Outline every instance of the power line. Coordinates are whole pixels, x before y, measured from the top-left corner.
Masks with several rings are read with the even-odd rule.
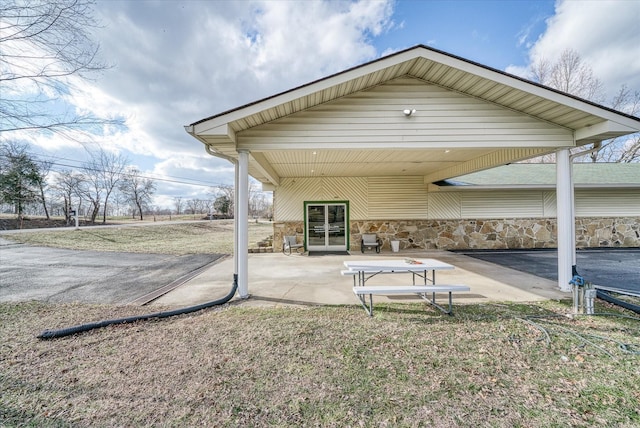
[[[146,174],[138,174],[142,178],[165,182],[200,187],[221,187],[228,186],[222,183],[215,184],[201,180],[182,177],[166,176],[162,177]],[[47,158],[64,160],[70,162],[77,163],[80,165],[74,165],[65,163],[50,161],[39,159],[34,159],[34,162],[41,163],[47,163],[51,165],[59,167],[72,168],[97,172],[107,172],[104,170],[83,166],[84,161],[83,161],[50,155],[43,155],[31,152],[30,154],[37,157],[45,157]],[[54,169],[55,172],[62,172],[62,169]],[[122,173],[119,175],[126,175],[126,173]],[[1,157],[7,157],[4,155],[0,155]],[[189,180],[190,182],[181,180]]]

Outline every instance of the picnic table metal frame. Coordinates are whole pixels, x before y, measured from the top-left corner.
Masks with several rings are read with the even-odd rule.
[[[430,286],[437,287],[436,280],[436,270],[452,270],[455,266],[433,259],[392,259],[388,260],[345,261],[344,265],[347,269],[347,273],[355,272],[358,277],[357,286],[354,276],[354,292],[356,292],[358,287],[362,287],[366,286],[366,281],[380,274],[399,273],[412,273],[412,285],[424,291],[424,286]],[[452,314],[452,290],[437,290],[435,291],[431,291],[431,299],[428,298],[426,292],[417,292],[415,293],[441,311],[450,315]],[[363,294],[356,293],[362,305],[371,317],[373,310],[372,292]],[[436,292],[448,292],[449,294],[449,307],[448,311],[443,307],[437,304],[435,300],[435,296]],[[415,276],[417,276],[423,279],[423,287],[416,286]],[[391,294],[403,294],[407,287],[402,287],[398,293],[388,293]],[[366,294],[369,294],[369,305],[366,304]],[[459,287],[461,286],[448,286],[450,288]],[[431,276],[429,279],[429,271],[431,271]],[[382,292],[378,294],[386,294]]]

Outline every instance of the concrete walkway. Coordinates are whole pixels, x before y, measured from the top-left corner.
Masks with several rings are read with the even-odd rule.
[[[345,260],[372,260],[378,258],[434,258],[455,266],[454,271],[437,271],[436,278],[437,282],[452,284],[465,284],[471,287],[471,292],[454,294],[454,304],[509,301],[522,302],[570,298],[570,294],[559,291],[556,282],[463,255],[442,251],[427,251],[411,252],[405,251],[401,253],[370,253],[339,256],[333,255],[318,256],[296,255],[287,256],[280,253],[249,254],[249,299],[241,300],[236,296],[233,300],[244,306],[280,306],[359,305],[359,301],[352,292],[353,278],[340,275]],[[232,285],[234,268],[233,257],[224,259],[194,278],[154,301],[149,305],[178,307],[194,305],[217,299],[227,294]],[[409,274],[381,275],[368,281],[368,285],[381,284],[409,284],[412,278]],[[418,300],[418,296],[374,296],[374,302],[409,302]]]

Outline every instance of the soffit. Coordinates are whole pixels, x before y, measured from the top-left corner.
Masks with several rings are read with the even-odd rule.
[[[284,117],[378,85],[401,76],[414,77],[436,85],[547,121],[556,125],[575,130],[594,125],[620,115],[620,113],[485,66],[439,51],[422,47],[416,47],[312,83],[286,92],[200,121],[192,125],[202,125],[203,132],[195,131],[200,134],[206,133],[206,128],[226,124],[237,133]],[[640,119],[629,117],[636,122],[636,126],[640,126]]]

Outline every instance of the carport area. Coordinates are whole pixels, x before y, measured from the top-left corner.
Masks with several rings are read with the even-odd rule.
[[[360,305],[352,291],[353,279],[341,275],[344,260],[365,260],[397,258],[433,258],[454,265],[454,270],[437,272],[437,282],[468,284],[471,290],[467,293],[456,293],[453,303],[475,303],[509,301],[522,302],[570,298],[570,294],[559,291],[556,282],[527,273],[500,266],[464,255],[445,251],[408,251],[398,254],[394,253],[314,256],[300,255],[285,256],[281,253],[250,254],[248,259],[251,278],[251,293],[249,299],[243,300],[236,297],[236,302],[248,306],[268,306],[272,307],[334,305]],[[233,259],[224,259],[191,280],[154,301],[151,305],[178,307],[198,304],[224,296],[231,286],[234,269]],[[421,298],[409,296],[375,296],[376,302],[418,302]],[[410,279],[401,275],[383,275],[370,282],[382,281],[386,284],[406,284]]]
[[[576,255],[578,273],[587,281],[597,286],[620,289],[640,293],[640,248],[596,248],[577,250]],[[542,277],[557,282],[557,251],[553,249],[540,249],[538,250],[484,250],[473,251],[469,250],[457,252],[471,257]]]

